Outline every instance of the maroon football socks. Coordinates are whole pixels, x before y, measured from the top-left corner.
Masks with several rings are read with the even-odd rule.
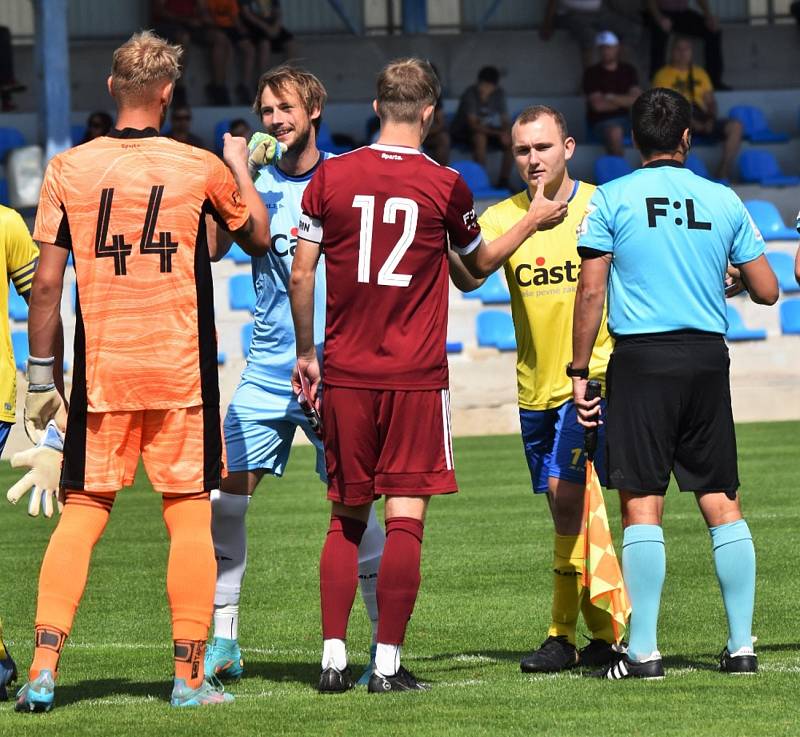
[[[323,636],[324,640],[335,639],[345,640],[348,621],[358,584],[358,548],[367,524],[357,519],[335,515],[331,519],[325,543],[322,550],[320,564],[320,583]]]

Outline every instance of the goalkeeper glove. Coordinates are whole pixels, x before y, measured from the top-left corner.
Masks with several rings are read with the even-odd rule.
[[[25,401],[24,416],[24,425],[26,433],[31,441],[35,444],[39,443],[45,433],[45,428],[50,420],[54,420],[63,434],[66,427],[67,412],[63,400],[55,387],[53,371],[54,358],[38,358],[30,356],[28,360],[27,369],[28,388]]]
[[[260,174],[260,169],[265,166],[276,163],[281,157],[286,150],[286,145],[279,142],[272,136],[268,134],[260,132],[255,132],[248,143],[249,154],[248,163],[250,173],[253,181],[257,180]]]
[[[63,437],[55,422],[51,420],[47,425],[41,442],[33,448],[16,453],[11,460],[12,467],[24,466],[31,469],[7,491],[7,500],[15,505],[23,495],[32,489],[28,507],[28,515],[37,516],[42,508],[45,517],[52,517],[54,510],[53,500],[57,499],[59,512],[64,508],[58,494],[63,456]]]

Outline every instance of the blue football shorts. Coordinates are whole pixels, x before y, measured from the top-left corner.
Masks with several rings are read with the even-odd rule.
[[[520,420],[523,446],[531,477],[534,493],[545,493],[548,489],[548,478],[553,477],[584,485],[586,456],[584,449],[584,428],[578,423],[574,402],[568,401],[559,407],[540,411],[520,409]],[[598,432],[598,447],[594,461],[601,484],[606,485],[605,425],[600,425]],[[605,415],[605,400],[601,400],[602,414]]]
[[[0,421],[0,454],[2,454],[9,436],[10,431],[13,423],[2,421]]]
[[[291,392],[279,393],[247,380],[242,380],[236,389],[224,421],[224,432],[227,456],[227,468],[229,472],[264,470],[277,476],[283,475],[288,461],[296,428],[301,428],[317,450],[316,469],[321,480],[327,484],[323,444],[310,427],[295,397]]]

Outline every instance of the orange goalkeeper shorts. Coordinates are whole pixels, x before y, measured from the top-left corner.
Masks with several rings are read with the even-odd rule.
[[[133,483],[140,455],[152,486],[157,492],[167,494],[196,493],[219,488],[224,462],[224,449],[218,407],[195,406],[190,408],[89,413],[72,415],[67,425],[61,483],[65,489],[92,492],[114,492]]]

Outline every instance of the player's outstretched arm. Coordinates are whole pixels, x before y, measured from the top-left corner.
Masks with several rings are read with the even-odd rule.
[[[574,307],[573,326],[573,348],[572,367],[576,369],[588,368],[601,323],[606,299],[607,282],[611,259],[611,253],[605,255],[582,260]],[[585,401],[587,379],[573,378],[573,398],[576,406],[579,423],[586,427],[595,427],[599,421],[599,400]]]
[[[304,374],[309,386],[309,401],[316,402],[320,374],[314,340],[314,296],[316,269],[320,256],[320,245],[301,238],[297,242],[290,279],[290,303],[294,323],[296,339],[297,365],[292,380],[293,388],[296,394],[302,391],[299,373]]]
[[[223,159],[233,175],[240,193],[250,213],[250,217],[245,225],[232,233],[234,240],[250,255],[259,257],[265,255],[270,245],[269,215],[265,206],[251,179],[248,163],[249,152],[245,138],[235,137],[226,132],[223,139]]]
[[[468,270],[476,279],[485,278],[502,266],[524,241],[538,231],[553,228],[562,222],[566,216],[568,205],[566,201],[548,199],[544,194],[544,186],[538,186],[528,211],[514,226],[490,243],[483,242],[478,248],[461,258]]]
[[[63,432],[66,425],[66,413],[65,404],[56,387],[56,376],[60,379],[62,367],[55,368],[56,360],[63,362],[63,334],[60,311],[64,272],[69,252],[65,249],[48,243],[40,243],[40,258],[31,291],[28,321],[29,355],[27,376],[28,380],[24,414],[25,430],[32,442],[39,442],[43,436],[48,422],[54,419]],[[60,382],[63,390],[63,378]]]
[[[448,262],[450,279],[456,287],[463,292],[470,292],[480,287],[484,282],[486,278],[475,278],[469,271],[463,262],[461,257],[451,250],[448,250]]]

